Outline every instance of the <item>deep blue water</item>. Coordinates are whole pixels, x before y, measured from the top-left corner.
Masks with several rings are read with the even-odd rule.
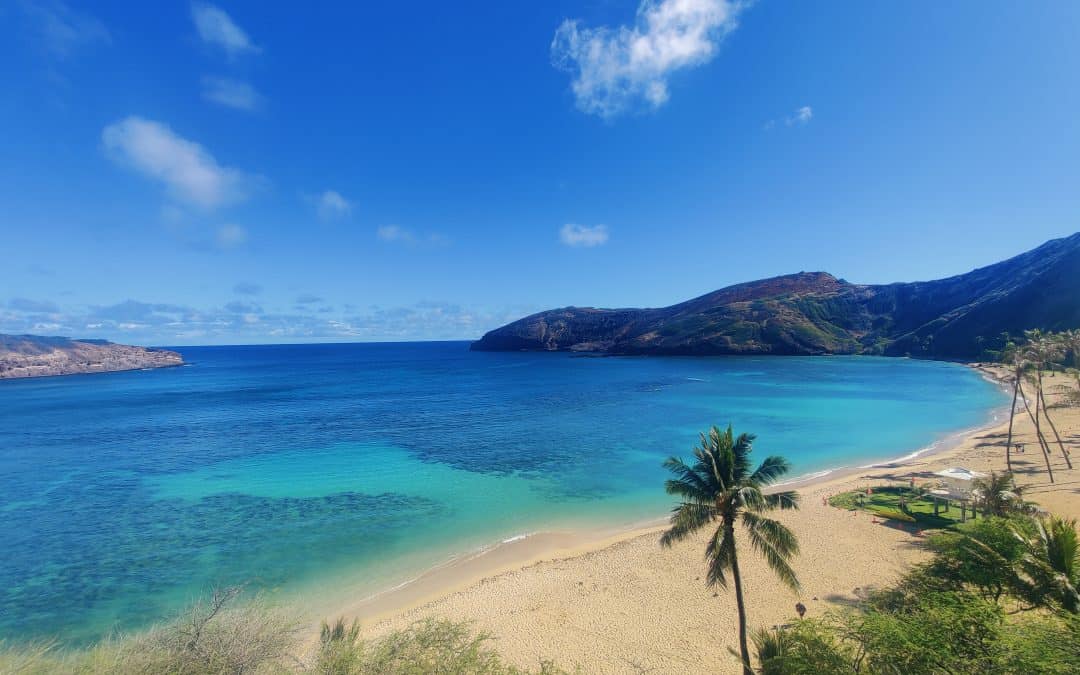
[[[688,454],[700,431],[715,423],[758,434],[757,455],[785,454],[798,474],[904,455],[956,431],[985,423],[1005,398],[972,370],[953,364],[877,358],[589,358],[564,354],[470,353],[465,342],[179,348],[191,366],[162,370],[0,382],[0,638],[57,637],[68,643],[86,642],[111,630],[136,628],[161,619],[213,584],[245,583],[283,597],[329,586],[342,593],[394,584],[447,557],[541,528],[631,523],[666,512],[661,461],[670,454]]]

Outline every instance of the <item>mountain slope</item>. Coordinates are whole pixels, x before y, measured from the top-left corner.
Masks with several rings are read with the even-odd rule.
[[[981,340],[1036,327],[1051,330],[1080,327],[1080,237],[1080,233],[1051,241],[1027,253],[968,273],[936,281],[879,285],[856,285],[822,272],[794,274],[731,286],[670,307],[650,309],[603,309],[570,307],[538,313],[489,332],[471,346],[475,350],[562,350],[625,354],[844,354],[865,353],[950,358],[975,358],[982,351]]]
[[[182,365],[183,361],[179,354],[171,351],[116,344],[101,340],[77,340],[61,337],[49,337],[26,335],[0,335],[0,379],[119,371]]]

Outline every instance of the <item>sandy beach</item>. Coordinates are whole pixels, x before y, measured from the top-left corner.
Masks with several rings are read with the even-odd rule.
[[[343,603],[338,615],[361,618],[366,636],[375,637],[429,616],[473,621],[477,629],[491,634],[508,660],[523,667],[534,667],[545,657],[565,668],[579,667],[587,673],[700,673],[737,672],[734,596],[729,590],[707,588],[704,583],[704,536],[665,550],[658,546],[662,520],[624,532],[538,534],[432,571],[412,583],[370,599]],[[1004,470],[1007,415],[1001,423],[972,433],[943,450],[871,468],[843,471],[796,485],[802,496],[801,510],[778,514],[798,535],[802,550],[794,565],[802,585],[799,594],[784,588],[747,545],[740,549],[751,626],[771,626],[795,620],[795,602],[803,602],[814,617],[856,599],[868,590],[892,583],[906,568],[926,557],[921,534],[885,524],[866,513],[844,511],[826,505],[828,495],[851,489],[931,480],[932,472],[955,465],[979,471]],[[1060,515],[1080,517],[1080,465],[1070,471],[1050,430],[1044,428],[1053,449],[1050,459],[1057,483],[1050,483],[1030,418],[1022,408],[1015,419],[1014,442],[1025,444],[1026,452],[1013,458],[1014,470],[1027,498]],[[1057,428],[1068,449],[1080,447],[1080,407],[1059,407],[1067,391],[1076,391],[1076,379],[1061,375],[1046,378],[1046,393]],[[989,377],[1002,377],[1000,368],[980,368]]]

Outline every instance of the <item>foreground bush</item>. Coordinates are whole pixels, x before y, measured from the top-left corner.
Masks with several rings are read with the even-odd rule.
[[[318,647],[304,655],[299,621],[259,600],[237,605],[238,588],[215,593],[208,599],[197,603],[175,620],[142,633],[106,640],[86,650],[65,652],[48,643],[25,645],[0,644],[0,673],[93,675],[102,674],[135,675],[264,675],[316,673],[320,675],[417,675],[433,673],[452,675],[523,675],[527,672],[506,664],[492,646],[491,636],[473,632],[468,624],[429,619],[371,642],[361,640],[358,624],[339,621],[332,625],[323,624]],[[541,663],[538,674],[551,675],[562,672],[548,663]]]
[[[755,637],[760,672],[766,675],[795,675],[817,673],[975,674],[1080,673],[1080,618],[1074,607],[1077,551],[1075,525],[1070,521],[1013,516],[969,523],[954,532],[937,535],[931,542],[935,559],[909,573],[893,587],[874,595],[854,611],[838,612],[823,619],[801,621],[787,630],[759,632]]]
[[[312,670],[319,674],[362,675],[388,673],[403,675],[427,675],[431,673],[493,675],[516,675],[524,672],[506,664],[491,645],[491,638],[485,634],[472,632],[467,624],[430,618],[371,643],[365,643],[360,638],[357,624],[346,625],[342,620],[331,626],[324,624],[321,633],[321,644]],[[544,675],[553,675],[562,672],[549,663],[543,662],[538,672]]]

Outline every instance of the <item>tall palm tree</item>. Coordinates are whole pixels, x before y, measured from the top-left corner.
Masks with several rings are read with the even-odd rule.
[[[1055,482],[1049,458],[1050,451],[1049,445],[1041,431],[1040,421],[1041,415],[1039,407],[1040,398],[1037,391],[1035,395],[1035,409],[1033,413],[1028,402],[1027,397],[1023,390],[1022,377],[1017,384],[1027,412],[1035,428],[1037,440],[1044,459],[1051,483]],[[1041,331],[1037,330],[1025,331],[1025,335],[1028,340],[1021,352],[1021,357],[1027,364],[1036,366],[1037,371],[1040,367],[1040,360],[1042,353],[1038,347],[1038,343],[1042,336]],[[1041,387],[1041,370],[1037,381],[1036,386]]]
[[[1051,427],[1068,468],[1072,468],[1071,460],[1058,433],[1047,408],[1043,387],[1043,370],[1052,367],[1051,364],[1064,356],[1064,351],[1059,341],[1052,334],[1048,335],[1036,330],[1025,332],[1029,340],[1027,351],[1029,360],[1036,366],[1037,380],[1035,415],[1036,432],[1041,436],[1040,415],[1045,418]],[[1047,452],[1050,446],[1045,440]]]
[[[1072,614],[1080,611],[1080,542],[1076,527],[1076,521],[1051,516],[1047,520],[1035,520],[1035,536],[1024,539],[1027,551],[1020,565],[1028,578],[1032,594],[1038,599],[1050,599]]]
[[[735,536],[736,524],[740,523],[753,548],[760,553],[783,582],[795,590],[800,586],[790,563],[791,558],[798,553],[798,543],[794,534],[784,525],[762,514],[773,509],[796,509],[799,495],[791,490],[765,494],[763,490],[789,471],[789,463],[783,457],[769,456],[752,472],[750,456],[755,435],[744,433],[735,438],[730,425],[725,432],[714,426],[707,434],[701,434],[699,445],[693,449],[695,460],[692,465],[674,456],[663,464],[675,477],[666,481],[666,492],[682,500],[673,510],[669,528],[661,538],[661,544],[667,547],[706,527],[717,525],[706,546],[707,585],[727,588],[727,574],[730,570],[734,585],[738,612],[740,653],[744,675],[752,675],[747,639],[747,622]]]
[[[1010,364],[1014,377],[1014,392],[1010,412],[1010,416],[1006,449],[1006,455],[1007,471],[1012,472],[1011,459],[1011,453],[1013,433],[1014,420],[1016,409],[1016,402],[1018,397],[1020,386],[1020,382],[1025,367],[1025,363],[1019,350],[1013,350],[1008,353],[1006,363]]]

